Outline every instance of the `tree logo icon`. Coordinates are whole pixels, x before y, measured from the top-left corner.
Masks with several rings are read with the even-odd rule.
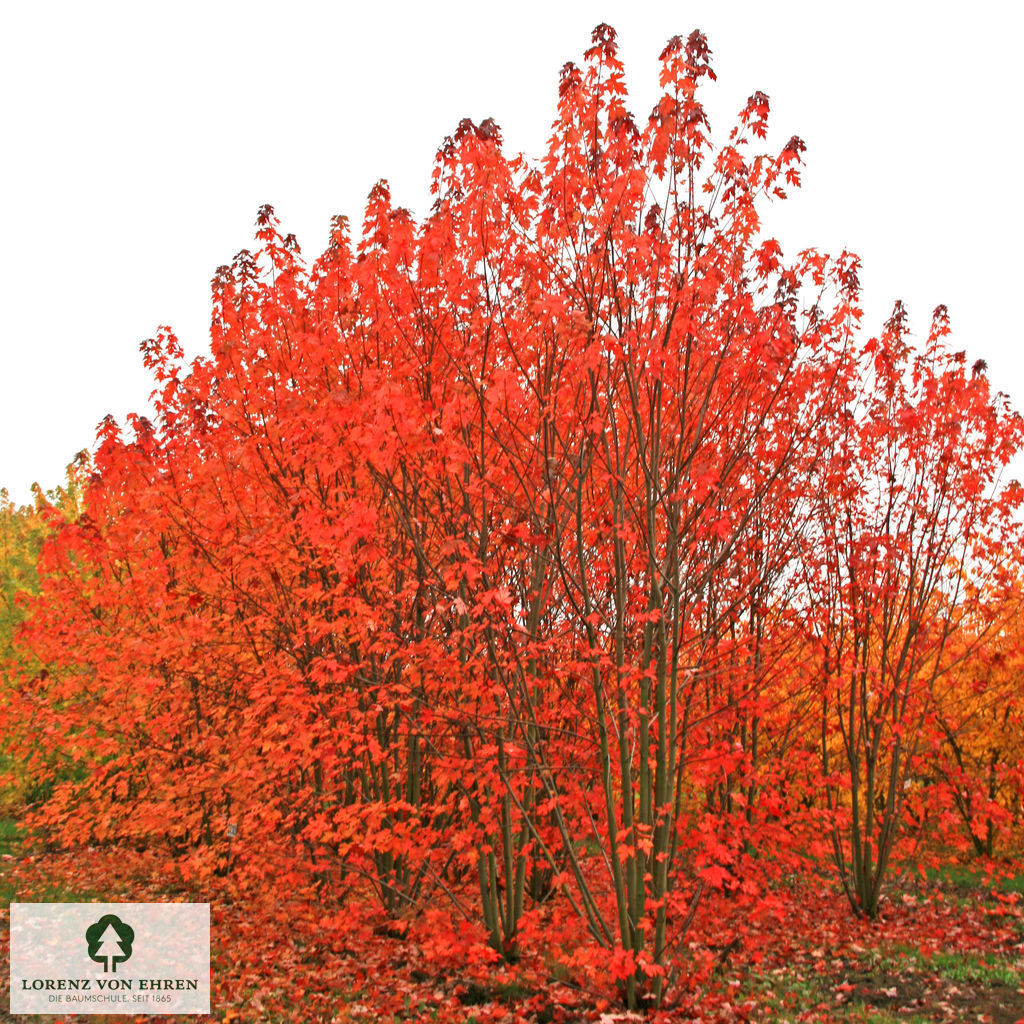
[[[132,955],[132,943],[135,937],[134,930],[115,915],[107,914],[87,928],[85,935],[88,946],[88,953],[91,959],[99,963],[103,963],[105,972],[111,971],[116,972],[116,964],[126,962]]]

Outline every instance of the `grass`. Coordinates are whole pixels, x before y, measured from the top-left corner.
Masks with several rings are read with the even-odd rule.
[[[983,866],[973,863],[962,864],[954,862],[927,869],[928,882],[933,885],[957,889],[974,889],[987,892],[993,890],[1003,893],[1015,893],[1024,894],[1024,872],[1010,877],[989,878],[989,873]]]
[[[1002,987],[1016,989],[1021,983],[1020,965],[990,952],[984,954],[936,953],[928,958],[914,948],[883,945],[864,952],[857,962],[849,963],[842,975],[823,975],[801,970],[797,963],[783,971],[747,976],[738,993],[741,998],[754,998],[765,1019],[782,1022],[790,1021],[812,1008],[827,1012],[827,1020],[839,1022],[868,1021],[878,1024],[931,1024],[939,1018],[929,1014],[901,1012],[902,999],[895,999],[893,1009],[878,1005],[871,992],[894,987],[902,992],[906,986],[934,985],[937,977],[939,990],[955,985],[962,990],[970,989],[974,998],[980,998],[985,991]],[[837,1002],[838,984],[848,977],[855,984],[854,992],[848,991],[843,1002]]]
[[[22,852],[24,840],[24,832],[16,820],[9,818],[0,818],[0,902],[7,906],[16,901],[19,894],[10,872],[4,869],[16,862]],[[75,902],[104,902],[104,896],[96,891],[75,889],[56,883],[50,883],[40,889],[33,890],[29,898],[29,902],[50,902],[54,903]],[[3,860],[4,857],[13,857],[14,861]]]
[[[798,955],[790,962],[771,971],[749,973],[739,981],[738,999],[755,999],[759,1009],[758,1020],[794,1021],[810,1011],[835,1022],[868,1021],[885,1024],[973,1019],[979,1014],[996,1015],[1013,1007],[1015,1013],[1024,1010],[1021,993],[1024,961],[1010,950],[982,949],[972,952],[922,952],[919,948],[888,941],[881,935],[871,948],[857,948],[856,956],[848,949],[842,950],[842,960],[831,973],[818,973],[807,958]],[[953,863],[931,873],[927,885],[945,891],[946,902],[995,905],[1006,901],[1006,895],[1024,892],[1024,873],[992,880],[982,865]]]
[[[981,986],[991,986],[1000,984],[1015,988],[1021,983],[1020,968],[1009,959],[998,955],[990,951],[983,954],[970,954],[938,951],[928,956],[924,955],[915,947],[893,945],[878,951],[875,962],[880,969],[898,970],[905,967],[908,963],[926,972],[940,976],[954,983]]]
[[[0,858],[15,857],[19,856],[22,840],[22,832],[16,821],[6,818],[0,818]],[[10,905],[16,894],[16,889],[8,873],[4,868],[10,861],[0,859],[0,901],[5,905]]]
[[[740,991],[745,998],[754,998],[761,1014],[768,1010],[768,1015],[756,1018],[783,1023],[796,1020],[798,1016],[813,1007],[827,1007],[828,1020],[838,1022],[870,1021],[874,1024],[932,1024],[931,1018],[915,1014],[897,1013],[853,1000],[836,1004],[834,979],[817,975],[805,976],[794,973],[752,978]]]
[[[13,855],[15,847],[20,845],[22,838],[22,830],[15,820],[11,819],[0,818],[0,854],[4,854]]]

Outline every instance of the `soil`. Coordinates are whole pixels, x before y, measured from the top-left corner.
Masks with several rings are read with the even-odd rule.
[[[891,1013],[923,1016],[938,1022],[978,1021],[993,1024],[1019,1024],[1024,1018],[1024,992],[994,980],[986,984],[956,982],[937,974],[908,967],[900,972],[854,969],[843,979],[853,987],[843,1001],[883,1009]]]

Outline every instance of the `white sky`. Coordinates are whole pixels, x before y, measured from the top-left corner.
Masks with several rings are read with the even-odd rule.
[[[594,24],[605,20],[617,28],[635,115],[646,117],[657,95],[658,55],[668,37],[700,27],[708,34],[719,81],[706,92],[715,138],[723,139],[747,96],[760,88],[772,99],[773,146],[798,133],[807,143],[804,188],[772,214],[771,224],[788,254],[808,244],[834,253],[847,246],[862,255],[866,326],[875,331],[898,296],[907,304],[915,333],[926,333],[932,308],[942,301],[950,307],[955,345],[989,362],[990,378],[1024,408],[1024,328],[1017,312],[1024,269],[1021,116],[1024,80],[1020,5],[1010,0],[966,4],[785,2],[589,3],[532,2],[420,4],[275,2],[213,3],[7,3],[0,18],[0,190],[4,201],[0,269],[0,483],[23,502],[33,481],[52,487],[77,450],[91,446],[101,417],[146,410],[150,387],[137,344],[168,323],[192,356],[208,349],[209,283],[215,268],[252,243],[256,210],[268,201],[311,258],[325,245],[331,215],[345,212],[358,225],[371,184],[387,177],[396,203],[424,212],[435,149],[463,116],[497,119],[509,150],[540,155],[554,116],[559,68],[581,58]]]

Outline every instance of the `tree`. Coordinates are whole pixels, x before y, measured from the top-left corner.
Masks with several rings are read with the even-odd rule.
[[[927,348],[916,353],[908,343],[905,311],[899,302],[880,337],[870,339],[850,369],[848,398],[831,458],[823,465],[816,502],[818,525],[811,538],[807,571],[811,596],[808,620],[820,643],[822,680],[821,747],[829,804],[838,811],[832,830],[834,860],[847,895],[855,911],[874,917],[901,825],[908,770],[936,725],[935,690],[952,664],[955,646],[960,658],[986,591],[1012,580],[1011,555],[1021,492],[1016,482],[1001,486],[1001,473],[1021,443],[1021,419],[1010,411],[1004,395],[992,396],[982,368],[967,372],[965,354],[946,351],[942,340],[949,330],[945,308],[936,309]]]
[[[64,484],[46,492],[35,486],[33,505],[16,506],[6,490],[0,490],[0,684],[6,704],[17,677],[38,674],[43,666],[17,646],[15,638],[24,619],[26,601],[40,589],[36,566],[43,541],[56,524],[75,517],[78,511],[83,482],[88,466],[88,454],[82,451],[67,469]],[[23,768],[17,758],[10,758],[5,749],[0,749],[0,766],[12,800],[18,804],[34,796],[31,788],[26,792]],[[46,790],[52,783],[46,778],[41,784]]]
[[[992,858],[1002,842],[1012,838],[1021,821],[1021,795],[1024,789],[1024,751],[1021,747],[1022,714],[1019,681],[1021,669],[1020,581],[988,596],[985,618],[966,624],[965,635],[952,653],[953,666],[935,692],[935,737],[923,759],[923,770],[936,780],[933,786],[935,800],[943,809],[952,808],[952,819],[959,828],[960,836],[952,836],[953,845],[970,847],[977,856]]]
[[[19,506],[12,501],[6,489],[0,489],[0,665],[5,665],[16,656],[14,638],[17,629],[24,617],[19,595],[37,593],[36,564],[42,542],[51,516],[73,518],[77,512],[83,479],[88,463],[87,453],[81,452],[74,463],[67,467],[65,484],[44,493],[37,485],[34,490],[35,500],[31,506]]]
[[[908,754],[901,736],[920,717],[966,593],[970,560],[990,560],[1014,502],[983,497],[987,475],[1018,443],[1016,421],[990,408],[987,386],[933,348],[915,360],[894,339],[857,346],[857,260],[805,251],[790,260],[760,230],[759,209],[799,183],[800,139],[766,155],[768,98],[755,92],[723,147],[713,151],[699,89],[713,76],[705,37],[672,38],[661,55],[661,98],[645,122],[629,115],[613,31],[599,25],[582,66],[565,66],[548,154],[538,167],[505,155],[497,125],[464,121],[437,153],[434,209],[418,224],[381,183],[371,192],[358,244],[338,217],[327,250],[308,266],[268,206],[258,212],[256,252],[244,250],[215,276],[210,356],[187,363],[168,328],[142,345],[158,418],[103,423],[80,515],[56,528],[40,552],[41,588],[20,636],[47,675],[20,680],[18,752],[38,778],[58,755],[68,768],[33,820],[56,840],[158,854],[184,882],[243,896],[272,916],[281,886],[335,928],[372,913],[391,931],[417,930],[432,952],[510,961],[540,948],[598,986],[611,982],[630,1009],[663,1003],[691,962],[686,941],[702,898],[729,899],[756,913],[768,873],[796,868],[816,809],[810,755],[820,726],[838,852],[849,819],[865,893],[879,880],[874,799],[904,778]],[[833,768],[838,736],[845,738],[852,783],[843,789]],[[869,675],[886,681],[884,702],[859,696]],[[882,847],[891,848],[895,825],[884,817]],[[970,412],[961,428],[942,402]],[[45,757],[30,737],[50,737]]]

